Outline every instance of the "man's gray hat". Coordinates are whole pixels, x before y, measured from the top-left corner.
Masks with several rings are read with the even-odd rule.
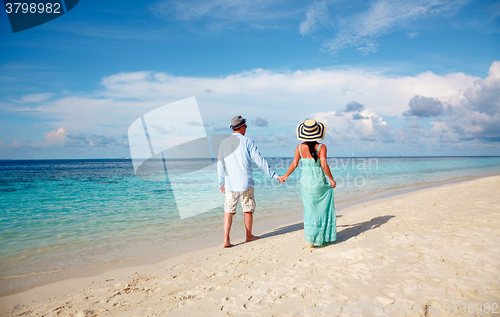
[[[231,119],[231,124],[230,128],[234,130],[235,129],[237,129],[246,123],[246,119],[242,118],[241,114],[240,116],[235,116],[235,117]]]

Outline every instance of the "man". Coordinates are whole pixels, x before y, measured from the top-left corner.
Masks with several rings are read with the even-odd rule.
[[[219,153],[219,159],[217,165],[220,191],[225,194],[224,214],[224,248],[231,247],[230,238],[230,231],[233,217],[236,212],[236,207],[241,196],[241,203],[244,214],[244,219],[246,230],[246,241],[249,242],[259,239],[252,234],[253,214],[255,209],[254,186],[253,173],[251,165],[252,161],[270,177],[278,180],[282,183],[282,177],[275,173],[270,167],[266,160],[262,157],[253,141],[245,135],[247,127],[246,120],[239,116],[232,118],[230,127],[233,131],[233,135],[221,142]]]

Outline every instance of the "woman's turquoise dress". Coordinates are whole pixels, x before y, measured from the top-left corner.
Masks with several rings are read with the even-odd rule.
[[[336,218],[334,202],[334,193],[333,189],[327,182],[319,159],[315,162],[314,158],[303,158],[299,145],[299,150],[302,161],[302,170],[300,180],[300,193],[304,209],[304,224],[305,240],[310,244],[316,246],[320,246],[327,242],[331,242],[336,241]],[[319,152],[320,144],[317,151]]]

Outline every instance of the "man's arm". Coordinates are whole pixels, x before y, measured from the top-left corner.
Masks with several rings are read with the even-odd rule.
[[[218,181],[219,187],[221,192],[225,194],[225,180],[224,163],[223,158],[219,157],[217,164]]]
[[[249,139],[247,139],[248,145],[248,149],[250,156],[257,166],[264,171],[267,176],[274,179],[278,179],[281,178],[269,165],[268,163],[261,155],[253,141]]]

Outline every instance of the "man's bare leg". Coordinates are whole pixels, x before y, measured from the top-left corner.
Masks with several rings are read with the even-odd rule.
[[[232,246],[230,242],[230,228],[231,230],[233,215],[235,214],[229,213],[225,213],[223,222],[224,232],[224,248]]]
[[[251,212],[247,212],[243,213],[245,214],[244,218],[246,230],[246,241],[248,242],[253,241],[259,239],[259,237],[253,235],[252,233],[253,217],[253,213]]]

